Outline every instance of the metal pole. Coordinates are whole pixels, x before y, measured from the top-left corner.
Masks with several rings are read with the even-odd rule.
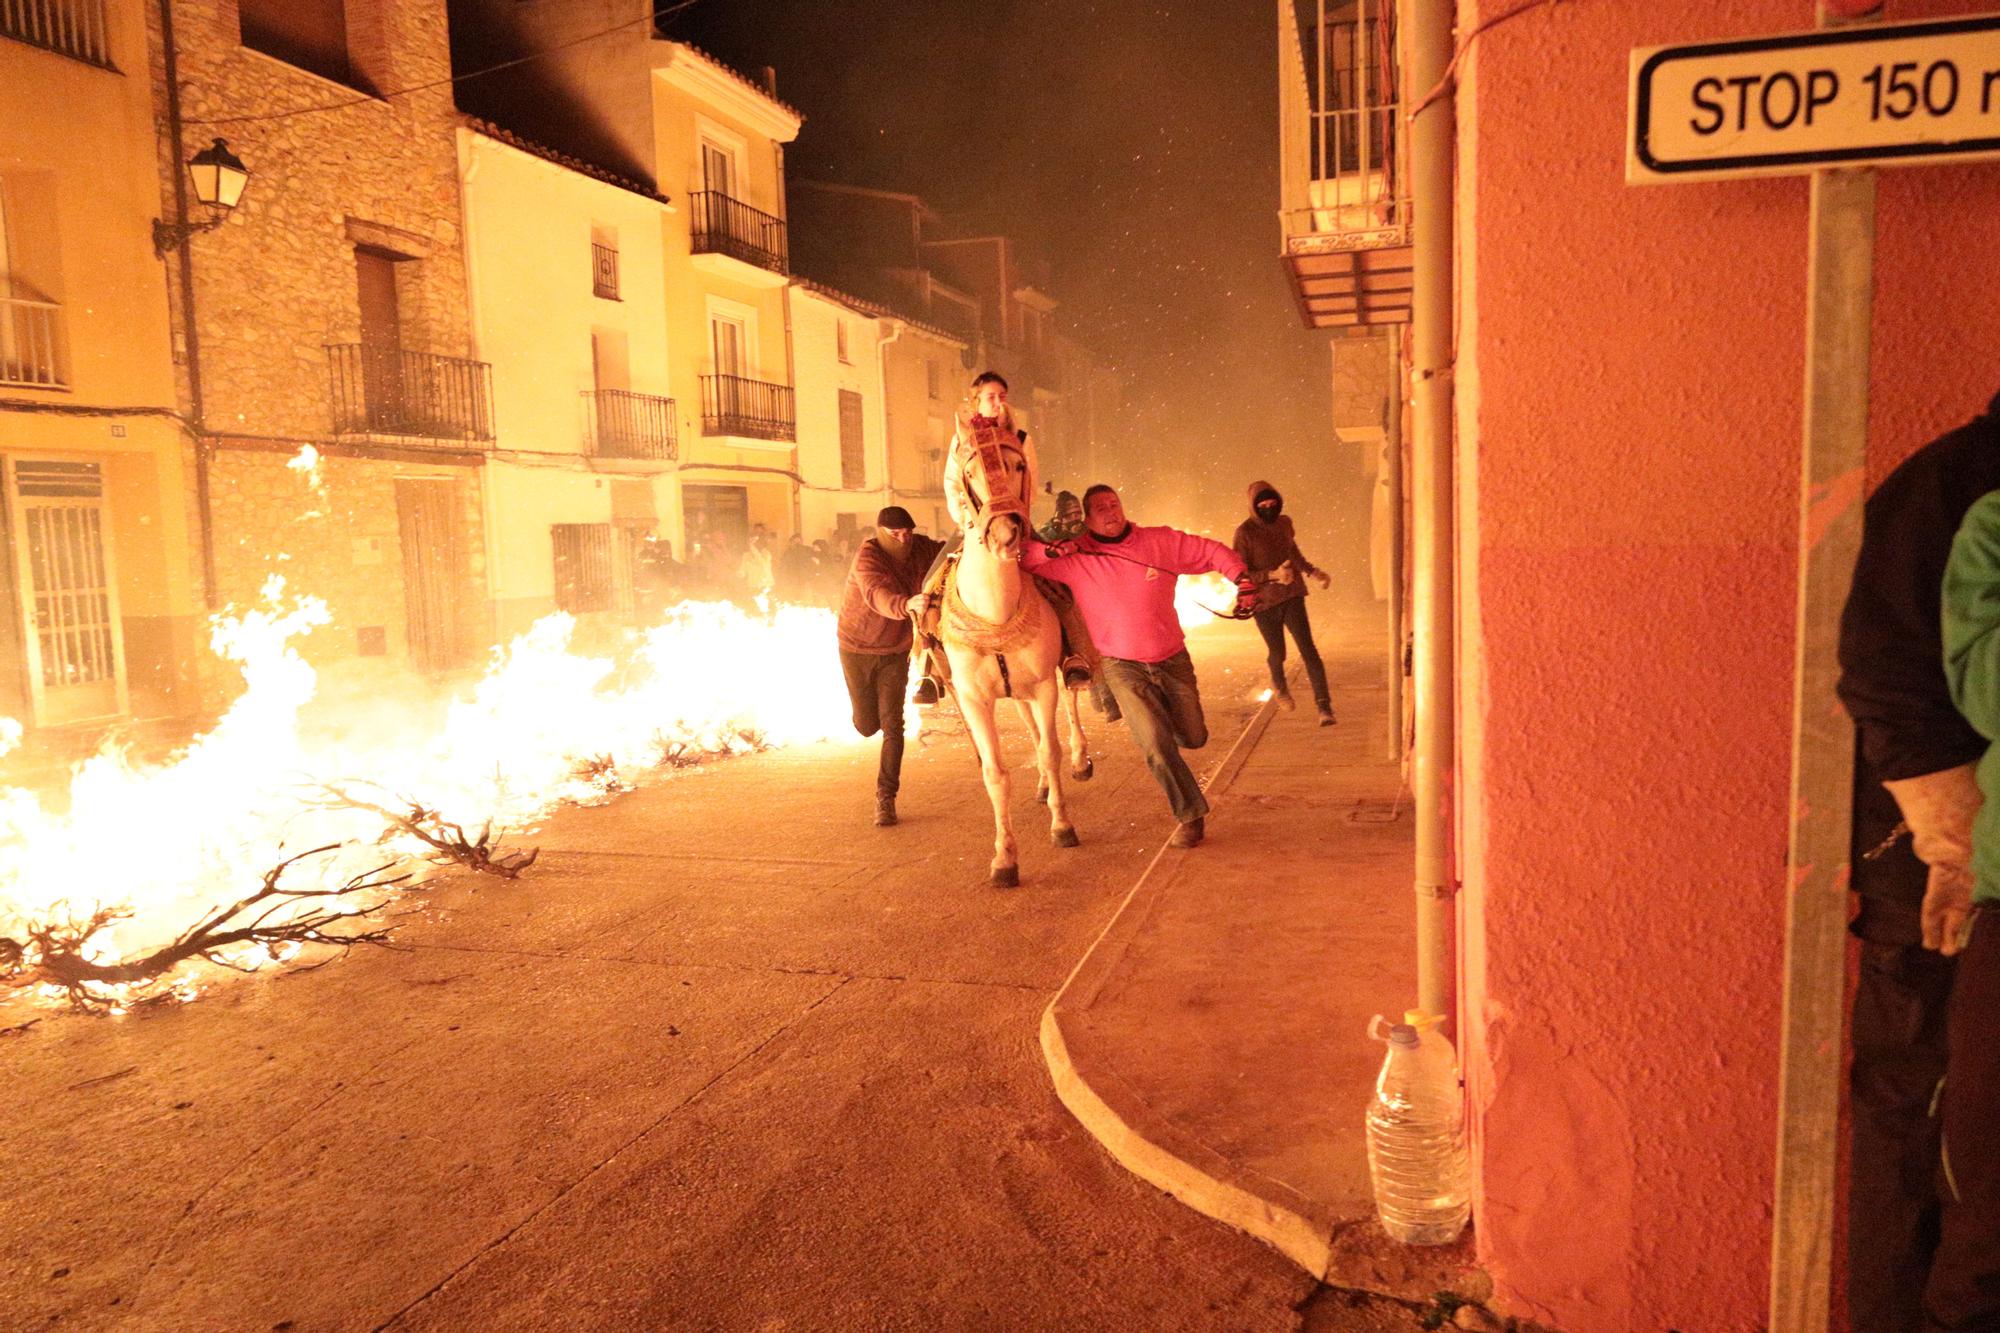
[[[1389,574],[1387,608],[1388,650],[1387,675],[1387,757],[1400,760],[1403,754],[1404,666],[1404,588],[1405,584],[1402,469],[1403,465],[1403,328],[1397,325],[1388,332],[1389,368],[1387,400],[1385,407],[1384,483],[1387,489]]]
[[[1412,375],[1413,594],[1415,737],[1412,776],[1416,822],[1416,878],[1419,1006],[1428,1012],[1452,1017],[1454,969],[1450,949],[1453,890],[1452,837],[1454,829],[1453,398],[1452,394],[1455,92],[1448,88],[1410,119],[1413,226]],[[1409,38],[1409,106],[1443,81],[1453,54],[1454,0],[1404,0]]]
[[[196,314],[192,239],[184,236],[176,250],[189,398],[189,418],[193,436],[197,521],[205,605],[212,613],[222,606],[217,577],[211,487],[211,440],[206,430],[204,389],[201,371],[199,328]],[[187,172],[172,0],[159,0],[164,80],[174,199],[174,223],[185,228],[188,219]]]
[[[1815,1333],[1827,1329],[1837,1161],[1853,745],[1852,730],[1834,695],[1839,620],[1860,543],[1867,449],[1876,187],[1873,169],[1815,171],[1811,179],[1805,413],[1800,479],[1794,708],[1784,1005],[1769,1324],[1776,1333]],[[1830,5],[1821,4],[1821,27],[1836,26]]]

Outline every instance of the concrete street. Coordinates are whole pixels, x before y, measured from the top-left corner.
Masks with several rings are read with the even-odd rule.
[[[0,1307],[6,1328],[263,1329],[661,1328],[1360,1329],[1415,1327],[1409,1308],[1325,1291],[1273,1249],[1201,1216],[1122,1170],[1056,1101],[1036,1040],[1040,1014],[1170,830],[1170,817],[1123,731],[1093,719],[1098,777],[1072,794],[1081,850],[1050,848],[1030,768],[1014,784],[1024,886],[1008,894],[983,885],[991,821],[966,741],[954,734],[911,749],[898,829],[871,828],[874,744],[829,745],[726,761],[595,808],[566,811],[535,835],[542,861],[516,883],[452,876],[419,897],[396,952],[367,950],[317,972],[245,978],[192,1005],[114,1020],[3,1010],[0,1043]],[[1196,648],[1219,759],[1249,716],[1262,656],[1250,627],[1214,625]],[[1217,845],[1232,836],[1226,807],[1210,824]]]

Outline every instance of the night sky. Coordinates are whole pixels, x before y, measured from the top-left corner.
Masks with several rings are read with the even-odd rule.
[[[1279,260],[1276,13],[1269,0],[1169,7],[1132,0],[930,0],[892,5],[812,0],[703,0],[665,23],[667,35],[692,42],[750,74],[775,66],[780,96],[804,112],[805,126],[787,158],[790,175],[921,194],[942,214],[1016,236],[1048,257],[1062,325],[1122,373],[1127,402],[1109,478],[1122,488],[1137,521],[1207,527],[1223,539],[1247,510],[1243,485],[1264,476],[1285,490],[1309,554],[1332,570],[1336,544],[1352,569],[1365,533],[1365,495],[1354,451],[1331,438],[1327,337],[1302,328]]]

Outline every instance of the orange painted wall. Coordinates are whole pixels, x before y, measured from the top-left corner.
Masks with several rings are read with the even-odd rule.
[[[1462,1029],[1476,1149],[1480,1249],[1505,1308],[1570,1332],[1760,1328],[1767,1298],[1781,997],[1807,202],[1801,178],[1636,188],[1622,182],[1628,52],[1636,46],[1804,30],[1815,16],[1804,0],[1657,0],[1649,4],[1568,4],[1530,11],[1480,37],[1460,98],[1460,453]],[[2000,385],[2000,166],[1896,169],[1882,174],[1871,476],[1979,409]],[[1505,0],[1467,0],[1460,27],[1513,6]],[[1990,6],[1891,4],[1892,19]]]

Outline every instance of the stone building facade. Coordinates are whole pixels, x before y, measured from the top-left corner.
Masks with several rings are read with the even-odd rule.
[[[308,658],[363,686],[404,666],[437,673],[465,663],[486,635],[480,493],[486,445],[493,433],[489,370],[472,358],[459,194],[447,23],[443,0],[174,0],[152,19],[163,211],[173,217],[173,180],[182,160],[220,136],[252,172],[241,203],[216,230],[191,240],[188,265],[172,270],[181,397],[206,454],[215,606],[252,601],[270,573],[328,601],[334,620],[302,646]],[[316,475],[282,466],[308,446],[324,459]],[[177,109],[166,93],[170,67],[182,91]]]

